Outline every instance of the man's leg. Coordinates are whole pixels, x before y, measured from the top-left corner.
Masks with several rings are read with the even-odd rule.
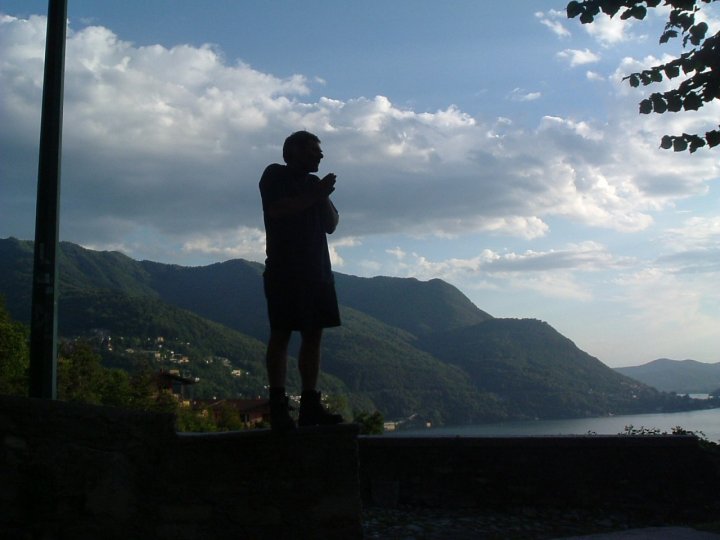
[[[287,350],[291,334],[290,330],[271,328],[266,355],[266,363],[268,375],[271,421],[273,431],[287,431],[295,428],[295,423],[290,414],[290,410],[285,390],[287,367]]]
[[[302,385],[302,390],[316,390],[319,373],[322,332],[322,328],[314,329],[301,332],[301,343],[298,357],[299,369]]]
[[[302,390],[299,420],[300,426],[327,425],[335,425],[343,421],[342,416],[328,412],[321,403],[321,394],[316,390],[319,373],[320,359],[320,348],[322,336],[322,328],[301,332],[302,339],[299,354],[299,367],[302,384]]]
[[[268,381],[270,388],[284,388],[286,383],[287,367],[287,358],[288,346],[292,331],[283,329],[275,329],[271,328],[266,355],[266,364],[268,375]]]

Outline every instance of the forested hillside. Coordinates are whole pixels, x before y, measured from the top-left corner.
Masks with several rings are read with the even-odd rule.
[[[615,371],[664,391],[680,393],[710,393],[717,392],[720,387],[720,362],[710,364],[688,359],[684,360],[658,359],[643,365],[619,368]]]
[[[545,418],[676,410],[695,405],[622,376],[584,352],[544,322],[527,319],[496,319],[476,306],[454,286],[440,280],[423,281],[388,277],[364,278],[337,273],[336,277],[343,327],[327,330],[323,351],[323,391],[340,396],[356,409],[379,409],[387,419],[415,416],[440,424],[459,424],[511,418]],[[113,339],[113,351],[103,351],[105,361],[129,369],[128,345],[165,339],[181,352],[183,372],[199,378],[198,394],[227,397],[264,395],[264,341],[268,333],[262,287],[262,265],[238,259],[197,268],[134,260],[118,252],[97,252],[67,243],[61,243],[59,325],[63,337],[107,335]],[[14,319],[29,323],[33,244],[11,238],[0,240],[0,290]],[[290,389],[297,389],[295,370],[291,369]]]

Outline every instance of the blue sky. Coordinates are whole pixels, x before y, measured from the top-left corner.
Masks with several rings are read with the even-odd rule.
[[[479,307],[497,317],[530,317],[545,320],[584,350],[613,367],[645,363],[659,357],[720,362],[720,196],[720,150],[701,150],[691,156],[658,149],[662,134],[704,131],[717,125],[720,109],[716,104],[687,114],[639,116],[636,107],[648,89],[630,89],[621,77],[680,51],[680,44],[657,45],[666,12],[657,10],[644,21],[625,23],[605,18],[587,26],[564,17],[565,2],[526,0],[508,2],[364,1],[263,2],[205,1],[147,1],[103,2],[70,0],[66,65],[61,238],[95,249],[119,250],[134,258],[186,265],[202,265],[235,258],[263,261],[264,240],[257,182],[265,164],[281,161],[281,141],[292,131],[305,128],[320,135],[326,156],[320,171],[339,175],[334,200],[341,213],[341,225],[330,241],[335,270],[345,273],[443,279],[457,286]],[[33,238],[46,2],[1,0],[0,14],[0,237]],[[710,27],[718,29],[718,9],[702,8]]]

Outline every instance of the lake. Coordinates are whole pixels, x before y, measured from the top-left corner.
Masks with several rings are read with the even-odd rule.
[[[554,420],[520,421],[464,426],[453,426],[414,430],[403,430],[396,432],[386,432],[385,436],[392,437],[457,437],[474,437],[540,435],[586,435],[590,432],[600,435],[616,435],[624,432],[626,426],[632,425],[636,428],[658,429],[670,433],[674,427],[679,426],[686,430],[703,432],[707,439],[713,442],[720,442],[720,408],[685,412],[629,415],[594,418],[585,418]]]

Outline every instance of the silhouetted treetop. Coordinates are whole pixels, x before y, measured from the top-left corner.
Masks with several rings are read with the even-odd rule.
[[[656,92],[640,102],[639,110],[641,114],[689,111],[699,110],[704,104],[720,98],[720,32],[707,37],[708,25],[696,16],[701,9],[701,4],[708,4],[717,0],[665,0],[662,4],[671,8],[664,30],[659,40],[662,45],[673,38],[682,37],[683,47],[693,46],[689,51],[670,61],[624,77],[632,87],[644,86],[670,79],[686,76],[675,88],[662,92]],[[649,8],[657,8],[662,0],[573,0],[566,6],[568,19],[578,17],[583,24],[591,24],[600,13],[613,17],[619,13],[621,19],[644,19]],[[714,147],[720,144],[720,129],[711,129],[703,135],[683,133],[679,135],[666,135],[662,137],[660,145],[663,149],[694,152],[702,146]]]

